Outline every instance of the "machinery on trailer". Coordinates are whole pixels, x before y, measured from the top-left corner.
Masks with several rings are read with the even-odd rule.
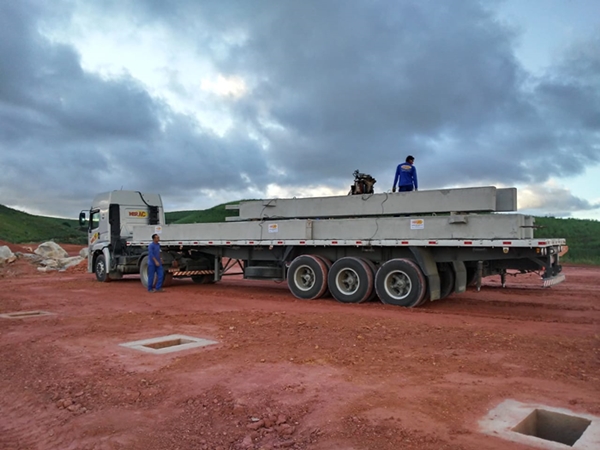
[[[412,307],[465,291],[468,284],[475,282],[480,287],[482,277],[500,275],[504,287],[507,273],[539,273],[544,287],[564,281],[559,255],[565,243],[565,239],[534,239],[534,217],[516,213],[516,188],[477,187],[471,188],[294,199],[276,199],[240,202],[227,208],[238,210],[238,215],[222,223],[166,224],[160,195],[129,191],[114,191],[98,195],[92,204],[88,219],[89,250],[88,271],[95,274],[99,281],[117,280],[125,274],[139,273],[143,284],[147,287],[147,248],[154,233],[159,234],[167,284],[174,278],[190,277],[196,283],[215,283],[232,272],[238,266],[246,279],[286,280],[293,295],[301,299],[316,299],[329,294],[342,303],[359,303],[378,298],[384,303]],[[80,222],[85,224],[87,213],[81,212]]]

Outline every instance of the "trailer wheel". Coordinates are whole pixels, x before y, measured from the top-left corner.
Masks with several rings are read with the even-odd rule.
[[[373,270],[366,261],[360,258],[352,257],[345,257],[334,262],[329,272],[328,279],[329,289],[333,297],[338,301],[344,303],[361,303],[370,299],[374,288],[374,279]]]
[[[327,268],[327,273],[324,278],[325,282],[327,281],[327,275],[332,266],[332,262],[329,259],[319,255],[313,255],[318,258],[325,263],[325,264]],[[327,288],[324,294],[320,297],[318,298],[322,298],[331,297],[331,293],[328,287]]]
[[[325,262],[319,257],[312,255],[301,255],[294,259],[288,268],[287,277],[288,286],[293,295],[298,298],[308,300],[321,298],[327,291],[327,282],[328,268]]]
[[[382,303],[406,307],[413,307],[419,305],[424,298],[427,290],[426,280],[421,270],[416,263],[406,259],[394,259],[388,261],[379,268],[375,278],[375,287],[378,295]]]
[[[438,266],[438,271],[440,279],[440,299],[444,299],[450,295],[454,292],[455,284],[455,274],[451,264],[447,263],[439,263]]]
[[[100,254],[96,259],[94,269],[96,277],[99,282],[107,282],[111,281],[111,279],[108,272],[108,268],[106,263],[106,259],[104,255]]]
[[[371,260],[364,258],[362,258],[372,270],[373,280],[375,279],[375,276],[377,272],[377,269],[375,265]],[[373,301],[376,297],[377,299],[377,293],[374,287],[373,288],[372,293],[368,299],[366,300],[369,301]]]

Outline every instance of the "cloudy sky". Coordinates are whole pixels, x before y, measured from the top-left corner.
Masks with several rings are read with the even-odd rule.
[[[236,199],[346,194],[356,168],[377,178],[376,192],[390,191],[396,166],[409,154],[415,155],[421,189],[492,185],[518,187],[522,212],[600,219],[600,2],[596,0],[171,0],[0,0],[0,203],[37,214],[73,217],[88,207],[94,194],[119,188],[161,193],[167,210],[201,209]]]

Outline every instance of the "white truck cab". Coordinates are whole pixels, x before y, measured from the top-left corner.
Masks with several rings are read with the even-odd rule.
[[[124,273],[137,273],[138,260],[144,255],[141,249],[126,249],[127,241],[132,239],[134,227],[138,225],[153,225],[160,228],[165,222],[164,211],[161,197],[157,194],[148,194],[135,191],[117,190],[99,194],[93,200],[90,210],[81,212],[79,218],[80,224],[85,226],[87,218],[89,252],[88,259],[88,272],[95,272],[98,281],[104,281],[121,278]]]

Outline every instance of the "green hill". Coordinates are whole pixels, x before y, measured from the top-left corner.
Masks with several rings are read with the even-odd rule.
[[[241,201],[234,201],[223,204],[204,210],[178,211],[165,213],[165,219],[167,224],[205,223],[224,222],[226,217],[238,216],[238,210],[226,210],[226,205],[237,204]]]
[[[16,243],[39,242],[53,239],[58,242],[82,244],[86,244],[86,231],[80,229],[76,220],[44,217],[25,213],[0,205],[0,240]],[[563,258],[564,262],[600,265],[600,221],[575,219],[571,218],[537,217],[535,222],[537,227],[534,234],[536,238],[566,238],[569,251]],[[165,215],[167,224],[204,223],[223,222],[228,216],[237,216],[237,210],[225,210],[226,204],[236,204],[240,201],[236,201],[203,210],[181,211],[167,212]]]
[[[50,240],[63,243],[80,244],[85,244],[87,241],[87,233],[79,228],[77,220],[57,218],[53,218],[33,215],[0,205],[0,239],[12,243],[17,243],[40,242]]]
[[[536,238],[566,238],[569,249],[568,253],[563,258],[563,262],[570,262],[588,264],[600,265],[600,221],[569,218],[536,217],[536,224],[537,228],[534,233]]]

